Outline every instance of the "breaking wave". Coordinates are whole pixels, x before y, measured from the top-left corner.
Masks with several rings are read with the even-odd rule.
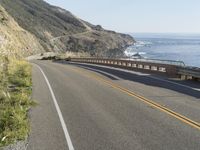
[[[150,46],[154,43],[151,42],[143,41],[137,41],[133,46],[137,48],[138,47]]]
[[[137,51],[143,47],[152,47],[150,46],[154,43],[146,41],[137,41],[135,44],[129,47],[125,50],[125,55],[129,57],[134,56],[132,55],[138,54],[144,57],[146,57],[144,56],[148,53],[141,51]]]

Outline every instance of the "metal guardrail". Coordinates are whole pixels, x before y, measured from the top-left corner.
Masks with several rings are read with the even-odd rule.
[[[179,67],[178,70],[178,74],[182,75],[182,77],[183,75],[186,80],[188,77],[196,79],[200,79],[200,68],[194,67]]]
[[[166,64],[180,66],[184,66],[182,67],[186,66],[184,62],[182,61],[167,60],[155,59],[142,59],[134,58],[131,58],[127,59],[124,60],[130,60],[142,62],[149,62],[153,63]]]
[[[148,72],[160,73],[165,74],[169,76],[177,76],[177,67],[182,65],[162,63],[165,61],[158,61],[161,63],[159,63],[155,61],[151,61],[153,60],[146,61],[143,59],[123,59],[119,59],[101,58],[71,58],[71,61],[78,62],[90,63],[106,65],[113,66],[121,68],[125,68],[127,69],[143,71]]]
[[[200,68],[194,67],[185,66],[184,62],[180,61],[163,60],[153,59],[120,59],[100,58],[71,58],[71,61],[78,62],[91,63],[104,65],[111,66],[133,70],[137,70],[149,73],[160,73],[165,74],[172,77],[180,77],[184,79],[195,79],[199,80],[200,78]]]

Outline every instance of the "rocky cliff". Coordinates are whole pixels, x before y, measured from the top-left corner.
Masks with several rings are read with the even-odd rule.
[[[6,12],[4,8],[0,6],[0,55],[8,55],[17,57],[21,57],[38,53],[44,51],[43,47],[41,46],[36,37],[20,27],[16,21]]]

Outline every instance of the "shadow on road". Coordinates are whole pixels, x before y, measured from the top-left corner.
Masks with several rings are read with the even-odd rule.
[[[92,71],[99,73],[113,80],[119,80],[111,76],[110,75],[114,75],[115,76],[122,79],[140,83],[151,86],[163,88],[171,90],[184,94],[197,98],[200,98],[200,91],[198,91],[194,89],[191,89],[194,88],[199,88],[200,90],[200,85],[197,83],[186,81],[172,81],[174,82],[185,85],[190,86],[192,88],[177,85],[172,83],[159,80],[150,77],[154,77],[151,75],[139,75],[114,69],[97,66],[94,66],[86,64],[73,63],[73,64],[69,62],[70,63],[64,63],[66,64],[76,66]],[[62,63],[60,62],[53,62],[56,63]],[[105,73],[103,73],[104,71]],[[107,73],[109,74],[105,74]],[[96,70],[93,70],[94,69]]]

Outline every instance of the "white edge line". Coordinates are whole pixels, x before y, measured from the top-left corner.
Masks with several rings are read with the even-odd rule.
[[[74,149],[71,139],[69,135],[69,133],[67,129],[67,127],[63,118],[63,116],[61,112],[60,108],[57,102],[55,95],[49,82],[47,77],[46,76],[44,72],[41,68],[41,67],[36,64],[34,64],[40,71],[45,79],[46,82],[50,91],[51,95],[55,105],[60,121],[63,129],[64,133],[68,146],[69,150],[74,150]]]

